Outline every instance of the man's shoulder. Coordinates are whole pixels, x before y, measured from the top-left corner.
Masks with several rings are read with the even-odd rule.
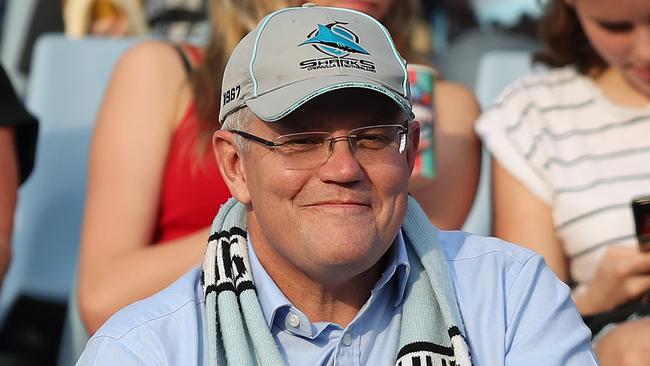
[[[441,231],[439,235],[440,243],[447,258],[452,276],[457,287],[472,287],[482,283],[501,283],[504,291],[511,286],[520,273],[528,268],[532,271],[539,267],[544,265],[543,257],[531,250],[493,237],[486,237],[460,231]]]
[[[522,265],[536,255],[536,253],[528,249],[505,241],[494,237],[487,237],[461,231],[439,231],[439,240],[447,258],[450,263],[463,262],[493,261],[496,259],[505,265],[510,264],[517,264]]]
[[[203,319],[202,314],[203,305],[201,291],[199,284],[201,270],[197,268],[187,273],[167,288],[148,298],[129,305],[112,316],[90,339],[77,365],[155,364],[159,365],[168,364],[173,365],[202,364],[201,360],[205,358],[203,344]]]
[[[186,273],[168,287],[148,298],[136,302],[122,309],[113,315],[95,334],[92,338],[107,337],[120,340],[132,333],[136,333],[152,331],[160,335],[158,328],[173,328],[168,324],[177,322],[180,326],[184,324],[195,324],[200,318],[200,310],[204,299],[197,291],[201,270],[197,267]]]
[[[446,255],[459,309],[473,354],[472,358],[491,364],[538,364],[537,359],[544,354],[546,365],[597,365],[590,347],[589,330],[584,325],[577,311],[571,302],[569,288],[557,278],[545,264],[543,258],[531,250],[494,238],[484,237],[462,232],[443,232],[439,233],[441,247]]]

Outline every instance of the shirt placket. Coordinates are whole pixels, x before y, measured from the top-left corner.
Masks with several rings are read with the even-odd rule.
[[[338,342],[335,355],[335,360],[334,365],[349,365],[360,366],[360,341],[359,337],[355,332],[353,327],[347,329],[341,333],[341,336]]]

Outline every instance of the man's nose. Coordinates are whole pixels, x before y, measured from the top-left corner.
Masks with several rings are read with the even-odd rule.
[[[643,63],[642,66],[646,67],[650,67],[650,24],[645,24],[645,25],[638,27],[637,31],[635,35],[634,44],[634,51],[635,55],[639,61]]]
[[[328,145],[328,152],[329,150],[328,159],[332,154],[335,148],[336,143],[340,141],[346,141],[350,151],[354,154],[355,147],[353,143],[352,138],[349,136],[344,135],[342,136],[332,137],[328,139],[329,144]]]
[[[343,183],[357,181],[363,178],[364,173],[362,168],[354,153],[354,146],[351,140],[348,136],[340,136],[329,139],[328,157],[318,173],[323,181],[334,181]],[[343,144],[337,144],[337,142],[347,142]]]

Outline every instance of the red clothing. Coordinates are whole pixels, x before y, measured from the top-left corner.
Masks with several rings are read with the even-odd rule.
[[[191,102],[173,136],[165,168],[162,184],[158,219],[155,226],[153,242],[157,243],[172,240],[186,235],[206,227],[210,225],[221,204],[225,203],[231,195],[221,176],[211,148],[207,148],[204,154],[200,155],[196,152],[196,141],[198,137],[199,126],[194,102]],[[191,55],[193,50],[185,48]]]

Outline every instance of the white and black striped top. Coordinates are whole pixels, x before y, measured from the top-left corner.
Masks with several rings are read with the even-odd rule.
[[[570,66],[521,78],[506,89],[487,112],[478,120],[476,128],[484,143],[495,158],[533,193],[551,206],[556,231],[570,260],[570,267],[573,280],[579,283],[588,282],[593,277],[596,265],[607,247],[613,245],[635,245],[634,226],[630,202],[633,197],[650,194],[650,106],[636,109],[619,106],[608,100],[590,79],[578,73]]]

